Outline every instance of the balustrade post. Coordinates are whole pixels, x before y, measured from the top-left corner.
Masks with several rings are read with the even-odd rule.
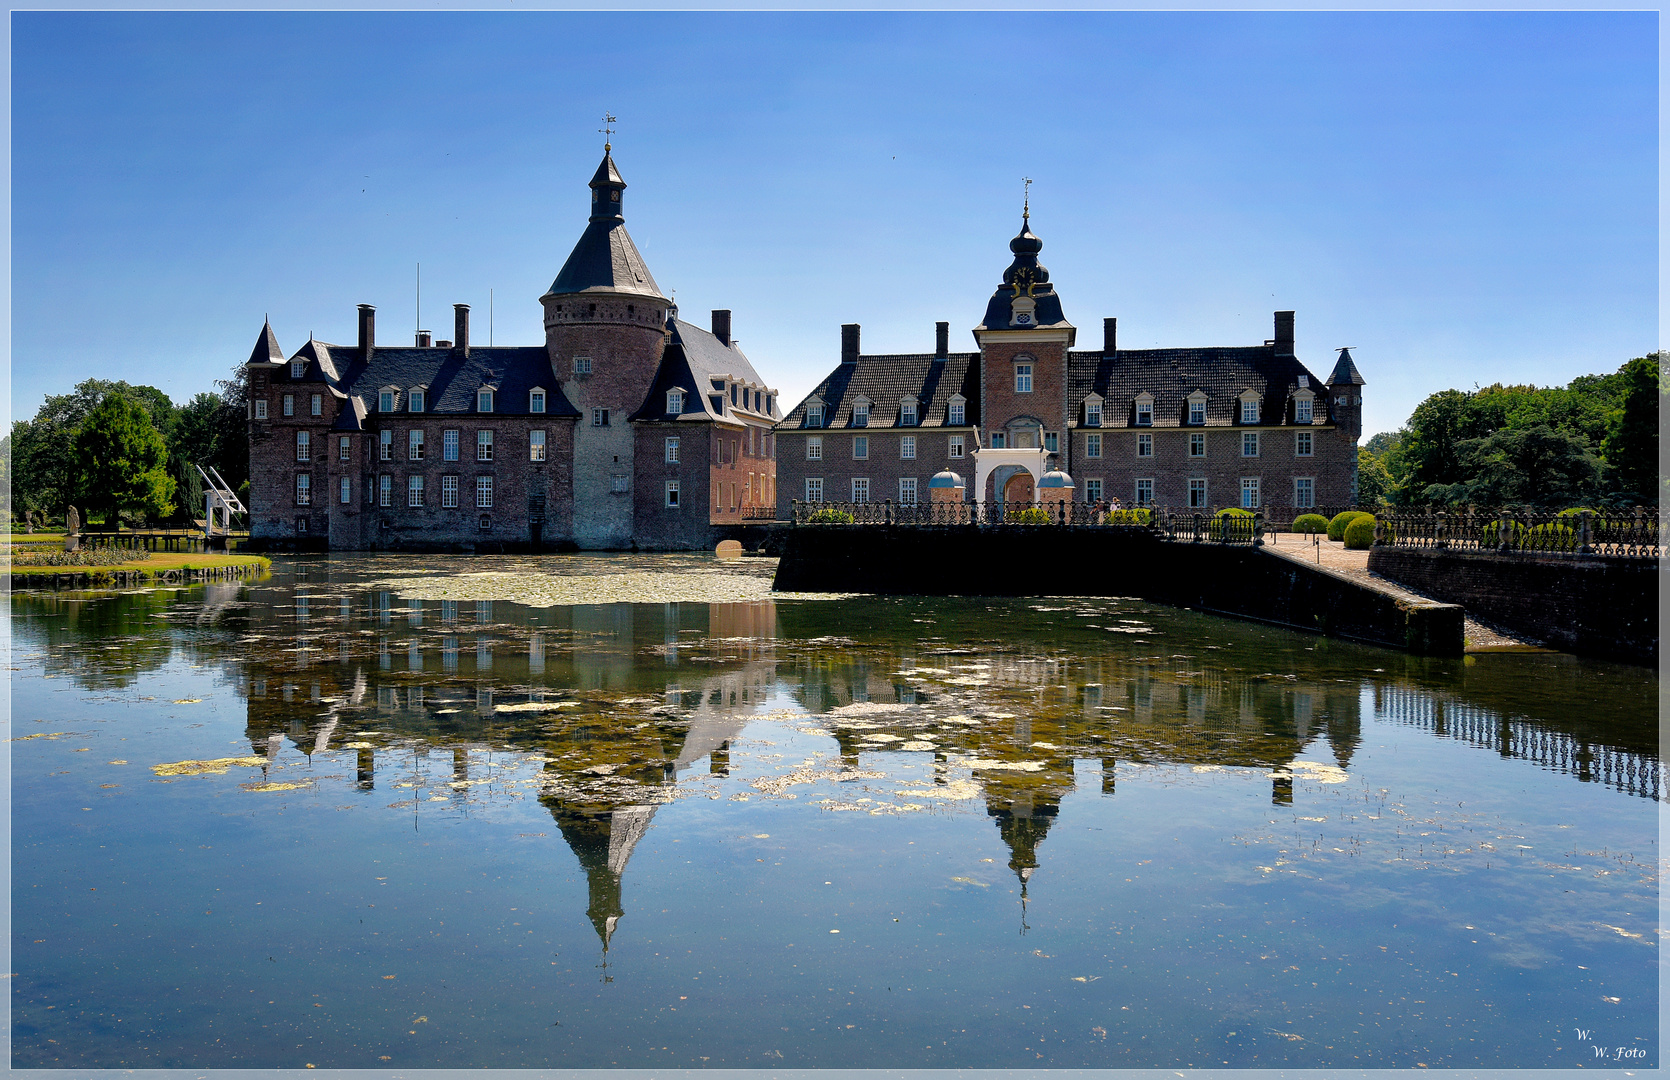
[[[1262,537],[1265,523],[1262,509],[1256,511],[1253,520],[1253,532],[1252,543],[1256,546],[1261,546],[1264,542]]]
[[[1591,510],[1585,509],[1580,512],[1579,541],[1579,552],[1585,554],[1593,554],[1592,539]]]
[[[1447,514],[1441,510],[1435,513],[1434,545],[1435,549],[1444,549],[1448,547],[1447,528]]]
[[[893,505],[892,500],[889,498],[884,500],[883,513],[883,517],[884,523],[890,525],[894,523]]]
[[[1513,523],[1507,512],[1504,510],[1499,512],[1498,525],[1500,540],[1500,550],[1505,553],[1510,550],[1510,544]]]

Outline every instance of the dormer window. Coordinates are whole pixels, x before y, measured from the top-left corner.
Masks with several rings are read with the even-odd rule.
[[[1206,397],[1203,392],[1197,391],[1188,397],[1188,424],[1194,426],[1203,426],[1206,421]]]
[[[859,398],[854,403],[852,417],[852,427],[868,427],[871,402],[866,398]]]
[[[291,378],[294,380],[299,380],[303,378],[305,374],[307,365],[306,361],[301,359],[296,359],[291,362]]]
[[[808,405],[806,416],[806,426],[810,428],[822,428],[824,424],[824,409],[822,403]]]
[[[950,426],[966,426],[966,400],[960,395],[956,395],[951,398],[948,408],[947,423]]]
[[[546,392],[541,388],[536,388],[529,391],[529,412],[533,414],[544,414],[546,410]]]
[[[494,411],[494,392],[492,388],[483,388],[477,391],[477,412],[482,413],[490,413]]]
[[[900,425],[907,427],[917,426],[918,420],[918,403],[915,398],[901,399],[900,408]]]
[[[1242,393],[1240,400],[1240,423],[1244,425],[1259,424],[1260,410],[1260,396],[1254,391],[1250,389]]]
[[[412,388],[408,393],[408,411],[414,413],[424,412],[426,407],[425,392],[424,388]]]
[[[1085,426],[1095,428],[1102,427],[1102,409],[1103,401],[1099,395],[1092,394],[1087,396],[1084,405]]]
[[[1135,403],[1135,425],[1141,427],[1148,427],[1153,425],[1153,407],[1154,403],[1152,395],[1145,392],[1137,396]]]
[[[1294,423],[1304,425],[1312,424],[1314,412],[1314,392],[1306,389],[1301,382],[1301,388],[1294,393]],[[1304,379],[1304,375],[1299,378]]]
[[[684,410],[684,390],[675,388],[666,392],[666,412],[671,415],[677,416],[682,414]]]
[[[396,407],[397,391],[393,388],[383,388],[379,393],[379,412],[386,413],[393,413]]]

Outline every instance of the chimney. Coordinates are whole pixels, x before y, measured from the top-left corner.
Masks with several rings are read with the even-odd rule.
[[[1276,356],[1290,357],[1294,355],[1294,311],[1275,311],[1274,316],[1274,352]]]
[[[1104,339],[1103,350],[1103,357],[1110,357],[1115,354],[1117,347],[1116,343],[1117,337],[1117,319],[1109,317],[1103,320]]]
[[[949,322],[940,321],[936,324],[936,344],[935,359],[945,360],[948,356]]]
[[[860,324],[842,324],[841,364],[855,364],[859,356],[860,342]]]
[[[361,304],[358,308],[358,347],[363,357],[369,359],[374,347],[374,323],[375,309],[373,305]]]
[[[727,309],[713,309],[711,315],[712,334],[722,343],[729,346],[731,342],[731,311]]]
[[[416,331],[416,346],[422,348],[432,347],[432,333],[428,330],[420,329]]]
[[[469,330],[470,307],[466,304],[454,304],[455,316],[455,336],[453,340],[454,346],[460,350],[466,358],[469,354],[470,341]]]

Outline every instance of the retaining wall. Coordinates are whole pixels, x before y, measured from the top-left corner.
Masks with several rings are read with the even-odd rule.
[[[1658,563],[1655,559],[1440,551],[1376,545],[1369,554],[1369,570],[1439,600],[1463,605],[1478,618],[1568,652],[1655,665],[1658,654]]]
[[[1128,596],[1433,655],[1460,655],[1463,647],[1463,611],[1452,604],[1407,602],[1326,570],[1281,558],[1254,546],[1164,541],[1143,528],[1018,526],[964,527],[854,525],[850,526],[799,526],[786,530],[774,588],[784,591],[845,591],[919,595]]]

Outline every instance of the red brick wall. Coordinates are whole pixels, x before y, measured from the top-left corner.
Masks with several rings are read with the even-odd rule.
[[[1188,479],[1197,477],[1207,479],[1207,498],[1212,509],[1240,505],[1242,477],[1259,477],[1263,506],[1292,507],[1295,477],[1313,477],[1316,505],[1335,505],[1351,503],[1351,479],[1356,447],[1345,435],[1333,427],[1312,427],[1313,455],[1299,458],[1295,452],[1295,427],[1245,429],[1224,427],[1134,429],[1130,428],[1078,429],[1073,432],[1071,473],[1077,485],[1078,499],[1084,500],[1087,480],[1102,478],[1104,498],[1116,497],[1126,505],[1133,504],[1136,478],[1154,480],[1154,504],[1176,508],[1188,507]],[[1260,437],[1258,457],[1241,457],[1243,430],[1257,430]],[[1206,458],[1191,458],[1187,453],[1190,434],[1206,434]],[[1149,458],[1136,457],[1139,433],[1152,435],[1154,454]],[[1101,435],[1102,458],[1089,458],[1086,445],[1091,434]]]
[[[872,501],[898,500],[898,479],[907,476],[917,478],[918,503],[928,503],[928,481],[937,473],[948,469],[962,476],[966,484],[973,485],[975,430],[971,428],[831,429],[809,432],[801,429],[779,432],[777,510],[779,517],[787,519],[794,500],[805,500],[805,478],[822,477],[826,501],[845,502],[851,499],[853,477],[869,478]],[[807,435],[822,436],[824,452],[822,461],[805,460]],[[869,438],[868,459],[856,461],[852,455],[854,434]],[[905,434],[916,438],[916,458],[910,461],[900,458],[900,441]],[[962,435],[964,450],[962,458],[949,457],[949,436]]]
[[[634,537],[637,547],[653,550],[704,550],[712,547],[709,520],[709,457],[713,428],[710,423],[672,424],[636,424]],[[676,509],[665,505],[666,481],[679,480],[680,504]],[[665,462],[667,437],[679,438],[679,462]]]
[[[982,394],[980,416],[984,445],[991,445],[990,433],[1001,430],[1015,417],[1030,416],[1041,420],[1044,430],[1056,432],[1065,437],[1067,417],[1066,345],[1058,342],[1021,342],[994,340],[983,343]],[[1029,393],[1016,393],[1015,364],[1022,355],[1033,357],[1033,390]]]

